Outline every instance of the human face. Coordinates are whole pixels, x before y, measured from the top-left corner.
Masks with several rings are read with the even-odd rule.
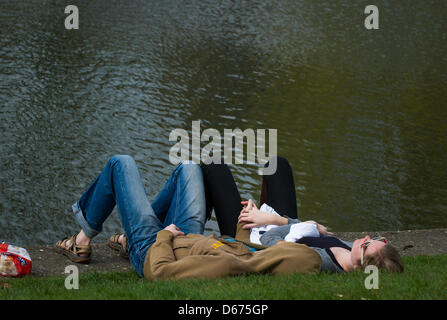
[[[367,256],[377,254],[383,247],[386,243],[382,241],[372,241],[369,235],[368,235],[363,238],[355,240],[351,252],[351,261],[355,270],[361,268],[361,264],[362,256],[363,254],[363,260]],[[365,246],[362,253],[362,245],[368,242],[371,242]]]

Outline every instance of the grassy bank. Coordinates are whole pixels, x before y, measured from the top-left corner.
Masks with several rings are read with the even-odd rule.
[[[306,275],[296,274],[287,276],[255,275],[245,276],[215,280],[201,280],[197,279],[176,281],[162,280],[152,282],[139,278],[134,272],[116,273],[103,273],[91,272],[79,275],[79,290],[67,290],[64,285],[65,277],[61,276],[57,277],[41,278],[30,276],[18,279],[10,279],[0,278],[0,299],[162,299],[247,299],[251,300],[266,299],[447,299],[447,275],[446,271],[447,255],[408,257],[404,259],[406,271],[402,274],[395,274],[379,273],[379,289],[365,289],[365,280],[368,274],[363,273]]]

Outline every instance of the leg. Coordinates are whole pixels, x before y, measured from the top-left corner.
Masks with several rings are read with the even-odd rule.
[[[216,164],[212,163],[208,165],[202,164],[201,166],[204,177],[207,200],[207,212],[212,210],[214,208],[221,235],[228,235],[234,237],[236,232],[238,217],[242,209],[241,198],[232,174],[228,166],[222,162],[222,164]]]
[[[272,175],[263,176],[263,180],[260,205],[265,202],[281,215],[286,215],[291,218],[297,219],[298,217],[296,202],[296,193],[292,170],[292,169],[287,159],[277,156],[277,171]],[[268,167],[268,163],[264,166]]]
[[[111,158],[103,171],[74,206],[76,210],[76,219],[88,236],[92,238],[101,231],[103,223],[110,214],[116,204],[119,212],[122,224],[126,234],[130,261],[138,275],[143,276],[144,259],[149,248],[155,240],[158,232],[166,226],[175,222],[179,228],[186,233],[203,233],[205,214],[205,199],[202,173],[199,166],[191,164],[181,164],[176,167],[152,206],[148,201],[139,172],[134,160],[130,157],[118,155]],[[164,224],[160,220],[156,213],[160,216],[165,215]],[[163,213],[167,209],[167,214]]]
[[[190,233],[203,234],[205,221],[205,194],[203,176],[200,166],[188,162],[184,162],[176,167],[161,191],[160,191],[152,205],[153,210],[164,226],[175,224],[182,231],[186,234]]]
[[[130,262],[137,273],[142,277],[145,256],[147,251],[151,244],[155,241],[157,232],[163,229],[163,225],[154,213],[146,195],[136,163],[130,156],[118,155],[111,158],[106,165],[104,169],[79,200],[73,207],[77,220],[87,237],[92,238],[101,232],[103,223],[111,213],[115,205],[117,205],[123,227],[125,231],[128,244],[129,256]]]

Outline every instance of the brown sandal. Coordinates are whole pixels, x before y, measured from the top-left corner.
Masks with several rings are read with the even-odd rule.
[[[92,250],[90,245],[76,245],[76,241],[77,233],[70,238],[65,238],[57,242],[54,248],[55,251],[68,257],[72,261],[76,263],[90,263]],[[71,245],[66,245],[69,240],[71,241]]]
[[[128,259],[127,244],[127,240],[125,234],[123,236],[123,241],[124,243],[122,244],[118,241],[120,236],[123,234],[116,234],[109,238],[108,242],[107,240],[107,245],[114,250],[119,251],[119,256],[121,256],[123,258]]]

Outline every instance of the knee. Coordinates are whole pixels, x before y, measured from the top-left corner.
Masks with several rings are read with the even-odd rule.
[[[118,165],[123,167],[127,167],[130,165],[135,165],[135,162],[133,158],[129,155],[124,155],[119,154],[112,156],[109,160],[109,164],[113,166]]]
[[[205,178],[211,176],[218,174],[225,171],[230,171],[230,170],[227,164],[225,164],[223,159],[214,159],[212,162],[208,163],[201,163],[200,167],[201,167],[203,173]]]
[[[264,177],[273,175],[282,173],[290,173],[292,172],[292,168],[290,164],[286,158],[279,156],[273,156],[271,157],[270,157],[268,162],[264,166],[265,168],[263,173]]]
[[[277,167],[290,167],[290,165],[288,161],[285,157],[279,156],[274,156],[270,157],[268,162],[263,166],[268,167],[270,162],[277,162],[275,163],[279,166]]]
[[[202,178],[202,170],[200,166],[192,161],[186,160],[188,161],[184,161],[178,165],[176,169],[177,171],[182,173],[183,176],[190,177],[196,177],[198,176]]]

